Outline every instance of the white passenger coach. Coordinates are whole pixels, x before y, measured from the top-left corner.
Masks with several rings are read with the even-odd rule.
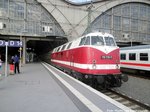
[[[141,45],[139,46],[125,47],[121,48],[120,53],[121,64],[121,68],[125,68],[132,69],[138,71],[150,72],[150,45]]]

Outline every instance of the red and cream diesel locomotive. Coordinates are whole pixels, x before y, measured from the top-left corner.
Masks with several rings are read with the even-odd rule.
[[[51,63],[56,66],[65,71],[72,73],[73,76],[79,79],[86,79],[91,80],[100,84],[112,86],[121,86],[122,80],[127,82],[127,77],[122,75],[121,76],[120,67],[120,60],[119,47],[117,46],[113,36],[111,34],[99,32],[94,32],[96,33],[91,33],[83,36],[72,41],[57,47],[58,48],[53,49],[52,53],[51,54]]]

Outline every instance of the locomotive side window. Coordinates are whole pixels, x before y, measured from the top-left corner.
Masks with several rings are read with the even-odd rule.
[[[57,47],[55,50],[54,48],[54,52],[57,52]]]
[[[53,49],[52,53],[54,53],[56,50],[57,49]]]
[[[61,51],[65,49],[66,45],[63,45],[62,49],[61,50]]]
[[[60,49],[60,46],[57,50],[57,53]]]
[[[114,39],[111,37],[105,37],[105,41],[107,46],[116,46]]]
[[[92,36],[91,39],[91,44],[93,45],[100,46],[104,45],[104,42],[103,37],[97,36]]]
[[[57,49],[56,47],[55,52],[57,52],[58,48]]]
[[[71,46],[72,42],[70,43],[69,44],[67,47],[68,50]]]
[[[148,53],[140,53],[140,61],[148,61]]]
[[[90,45],[90,37],[89,35],[86,39],[84,46],[85,45]]]
[[[121,60],[126,60],[126,54],[121,54],[120,58],[121,56]]]
[[[129,60],[136,60],[136,53],[129,53]]]
[[[80,42],[79,46],[84,45],[85,41],[86,41],[86,37],[83,37]]]

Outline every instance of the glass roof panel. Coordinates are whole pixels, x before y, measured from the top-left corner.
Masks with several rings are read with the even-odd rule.
[[[83,3],[88,2],[93,0],[67,0],[75,3]]]
[[[90,1],[94,2],[96,0],[64,0],[66,1],[73,4],[84,4],[92,2]]]

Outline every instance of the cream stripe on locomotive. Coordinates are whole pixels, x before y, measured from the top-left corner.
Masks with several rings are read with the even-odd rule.
[[[107,70],[112,69],[119,69],[120,67],[120,65],[112,64],[94,64],[96,65],[92,64],[84,64],[76,63],[65,61],[56,60],[52,59],[51,61],[57,63],[63,64],[69,66],[71,65],[77,68],[84,69],[93,69],[102,70],[106,70],[109,69]]]

